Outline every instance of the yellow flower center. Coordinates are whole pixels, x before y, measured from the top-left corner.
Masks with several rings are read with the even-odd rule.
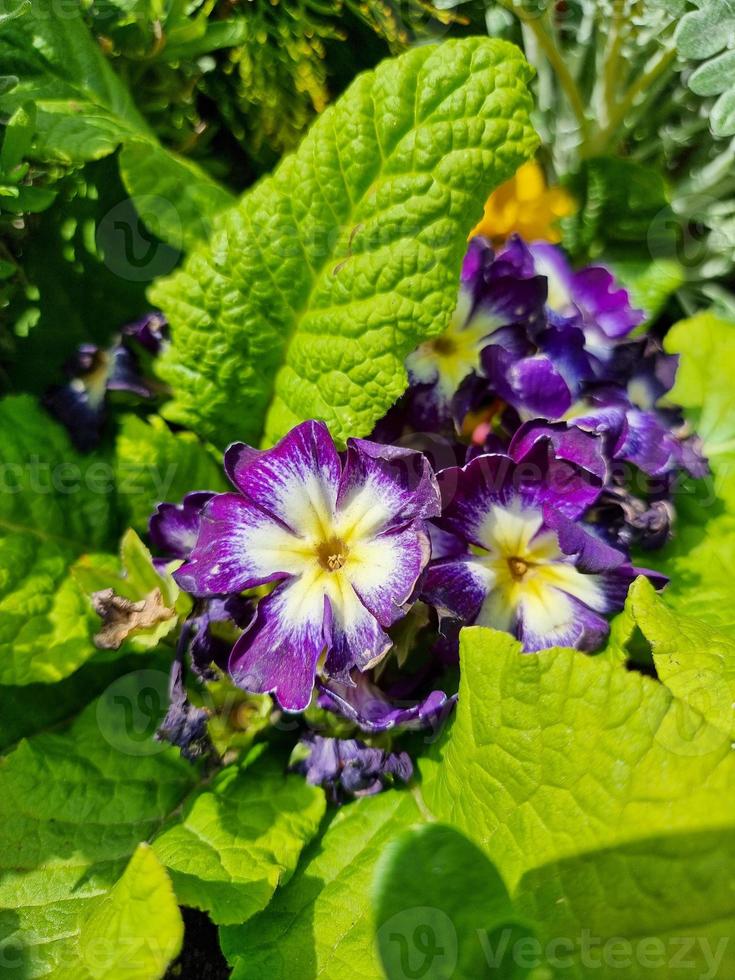
[[[334,536],[319,543],[316,548],[316,557],[321,568],[329,572],[336,572],[343,568],[347,560],[349,551],[345,543],[340,539]]]

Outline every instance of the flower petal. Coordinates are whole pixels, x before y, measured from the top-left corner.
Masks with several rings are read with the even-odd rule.
[[[255,618],[233,647],[229,661],[229,671],[236,684],[252,693],[273,693],[283,709],[290,711],[303,711],[309,704],[314,684],[317,662],[328,640],[329,618],[323,592],[312,588],[302,579],[295,579],[284,584],[259,602]]]
[[[264,511],[272,515],[294,532],[307,537],[317,538],[332,524],[340,474],[340,461],[327,427],[322,422],[308,421],[295,427],[273,448],[254,456],[252,450],[244,452],[241,444],[230,454],[228,474],[235,479],[238,489]]]
[[[404,614],[403,606],[411,599],[416,583],[432,554],[428,535],[421,526],[414,524],[403,530],[360,541],[350,552],[349,577],[353,587],[362,602],[383,627],[387,628]]]
[[[325,671],[330,676],[348,683],[350,670],[354,667],[364,670],[378,662],[392,646],[392,641],[373,614],[365,607],[348,581],[335,578],[327,581],[331,588],[327,595],[331,613],[331,640],[325,664]]]
[[[186,495],[180,504],[166,503],[159,504],[149,521],[149,532],[152,544],[156,549],[168,558],[188,558],[196,544],[201,522],[202,507],[216,494],[206,491],[196,491]]]
[[[401,527],[418,519],[434,517],[440,513],[441,503],[437,482],[428,460],[423,454],[409,449],[384,445],[360,439],[349,439],[346,460],[339,486],[337,501],[339,533],[343,536],[370,535]]]
[[[320,692],[320,706],[348,718],[366,732],[382,732],[399,726],[409,729],[433,728],[442,723],[454,706],[457,696],[448,697],[445,692],[438,690],[433,691],[421,700],[408,704],[389,700],[381,690],[371,682],[366,674],[353,672],[353,686],[330,680],[317,682]]]
[[[216,494],[204,507],[198,539],[189,561],[174,573],[178,584],[187,591],[197,595],[231,594],[290,575],[301,574],[311,559],[303,541],[266,512],[237,493]]]
[[[491,569],[470,556],[466,558],[442,560],[431,564],[427,571],[422,584],[421,593],[426,602],[434,606],[441,616],[455,617],[466,623],[474,622],[482,606],[495,584],[495,576]]]
[[[519,608],[516,633],[527,653],[558,646],[571,647],[582,650],[593,650],[600,647],[609,633],[609,625],[607,621],[579,600],[558,590],[550,589],[545,592],[545,603],[524,598]]]

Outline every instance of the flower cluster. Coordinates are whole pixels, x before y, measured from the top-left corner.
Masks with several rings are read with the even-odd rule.
[[[173,577],[195,600],[186,642],[192,668],[204,681],[222,671],[251,695],[272,695],[280,710],[305,713],[307,728],[295,766],[337,798],[376,791],[394,778],[410,778],[410,760],[389,750],[395,732],[440,725],[456,701],[457,636],[462,625],[478,624],[513,633],[527,653],[558,645],[593,651],[603,646],[609,630],[608,615],[621,609],[633,578],[643,573],[659,588],[666,579],[631,562],[630,544],[658,547],[672,531],[674,482],[682,471],[701,476],[707,466],[675,407],[663,403],[676,374],[676,363],[651,336],[635,334],[643,319],[607,268],[593,266],[574,273],[559,248],[512,237],[497,251],[482,237],[472,239],[465,260],[456,312],[445,334],[424,344],[407,359],[410,389],[368,439],[351,439],[340,453],[323,422],[300,423],[270,450],[258,450],[241,443],[230,446],[223,461],[232,492],[192,492],[179,504],[160,504],[150,521],[150,537],[162,563],[177,562]],[[203,715],[187,703],[178,656],[173,705],[162,733],[185,749],[189,731],[200,747]],[[443,462],[418,448],[440,438],[450,447]],[[235,642],[224,642],[217,626],[225,621],[237,626]],[[333,738],[336,731],[368,740]]]

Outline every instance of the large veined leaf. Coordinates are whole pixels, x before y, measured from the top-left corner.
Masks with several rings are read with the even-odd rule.
[[[55,975],[60,980],[80,980],[124,976],[130,980],[158,980],[181,948],[184,931],[182,918],[170,880],[150,848],[145,844],[139,844],[123,874],[108,893],[95,903],[87,917],[81,921],[78,939],[78,962],[66,960]]]
[[[142,532],[147,531],[148,521],[157,504],[164,501],[179,503],[185,494],[194,489],[223,491],[228,488],[221,464],[216,462],[214,456],[193,434],[185,432],[173,433],[158,415],[145,421],[134,415],[127,415],[121,420],[116,446],[116,462],[118,493],[128,513],[131,526]]]
[[[209,244],[195,249],[180,272],[154,286],[151,295],[172,322],[172,343],[159,368],[175,394],[165,414],[221,445],[232,439],[271,443],[295,423],[311,416],[326,420],[338,440],[367,433],[405,388],[404,358],[420,341],[443,332],[455,304],[459,269],[469,232],[489,191],[512,174],[532,152],[537,141],[530,124],[529,68],[518,49],[504,42],[476,37],[417,48],[357,78],[345,94],[317,120],[297,152],[283,160],[273,175],[246,193],[237,206],[221,214]]]
[[[659,834],[706,831],[729,824],[733,818],[733,776],[735,765],[728,733],[708,723],[692,708],[679,702],[667,687],[639,674],[622,670],[617,663],[562,649],[524,657],[516,641],[505,634],[472,627],[462,632],[460,698],[456,716],[431,757],[422,762],[424,796],[431,811],[441,820],[450,821],[483,847],[511,887],[525,871],[550,861]]]
[[[114,943],[116,931],[119,943],[137,943],[137,958],[155,955],[157,962],[162,949],[173,955],[180,940],[170,886],[152,853],[139,853],[125,872],[124,868],[140,843],[149,839],[190,791],[196,771],[160,745],[157,754],[135,753],[107,741],[98,724],[96,705],[90,706],[66,735],[40,735],[21,743],[0,765],[0,942],[12,978],[115,976],[114,965],[123,950]],[[161,968],[135,975],[159,977]],[[154,901],[159,911],[144,904]]]
[[[520,908],[536,922],[543,940],[562,939],[568,962],[560,975],[586,977],[578,944],[588,929],[603,942],[620,936],[628,943],[688,936],[698,943],[699,963],[705,958],[704,947],[716,949],[731,930],[735,907],[730,871],[714,868],[729,852],[735,827],[734,759],[730,733],[710,723],[672,688],[622,668],[619,663],[562,649],[525,657],[512,637],[474,627],[462,632],[460,697],[456,716],[431,757],[422,761],[424,799],[436,817],[455,826],[478,844],[496,865]],[[604,962],[600,976],[616,975],[612,964]],[[665,963],[668,967],[677,947],[668,945]],[[636,976],[634,961],[627,976]],[[663,966],[655,976],[667,976]]]
[[[309,785],[300,775],[285,775],[281,765],[266,757],[245,770],[231,767],[221,772],[212,785],[197,795],[174,825],[164,831],[154,842],[154,851],[171,872],[179,899],[185,905],[206,909],[217,924],[242,923],[268,904],[277,886],[286,882],[293,872],[304,844],[316,834],[325,808],[325,797],[321,788]]]
[[[71,565],[82,553],[109,547],[114,530],[111,470],[98,460],[81,457],[73,451],[66,433],[29,396],[17,396],[0,401],[0,454],[4,484],[0,499],[0,683],[10,685],[57,681],[74,671],[95,652],[89,636],[98,621],[85,594],[68,574]]]
[[[486,856],[464,836],[453,828],[437,824],[428,824],[405,831],[384,848],[375,875],[373,886],[378,947],[387,978],[405,976],[408,968],[411,976],[479,978],[489,975],[514,980],[526,976],[529,971],[512,955],[519,943],[528,942],[530,929],[522,923],[500,876]]]
[[[376,863],[384,845],[408,826],[423,819],[419,807],[409,792],[394,790],[356,801],[339,812],[322,838],[308,849],[289,884],[277,894],[267,909],[242,926],[223,927],[220,931],[223,950],[234,967],[232,980],[284,980],[295,977],[321,978],[350,977],[356,980],[380,980],[383,976],[374,944],[370,889]]]
[[[0,93],[0,111],[8,114],[30,102],[37,108],[31,158],[74,166],[101,158],[122,147],[120,163],[122,177],[145,222],[161,238],[176,245],[190,244],[208,233],[211,216],[231,202],[230,194],[193,163],[162,148],[140,115],[129,92],[111,68],[83,22],[80,6],[55,4],[54,0],[36,0],[32,3],[13,5],[23,9],[0,33],[0,59],[4,73],[19,78],[18,83]]]
[[[637,626],[651,646],[653,659],[658,677],[674,694],[678,702],[694,707],[699,715],[684,712],[681,723],[685,725],[688,717],[696,726],[700,723],[699,714],[718,729],[735,736],[735,638],[710,626],[698,619],[688,617],[673,611],[655,591],[647,579],[640,578],[631,587],[626,604],[626,610],[630,615],[629,624]]]

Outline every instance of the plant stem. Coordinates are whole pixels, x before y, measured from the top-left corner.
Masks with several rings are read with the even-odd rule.
[[[563,55],[552,36],[545,30],[538,17],[534,17],[517,5],[516,0],[498,0],[499,4],[512,13],[530,30],[554,71],[567,98],[581,129],[584,140],[588,137],[589,126],[584,103],[578,87],[564,60]]]
[[[638,80],[630,87],[622,100],[618,105],[605,127],[599,132],[595,138],[584,145],[581,151],[581,157],[585,158],[605,152],[618,130],[624,123],[629,112],[634,107],[639,96],[654,84],[670,66],[676,58],[676,48],[666,48],[658,56],[648,71],[639,76]]]

